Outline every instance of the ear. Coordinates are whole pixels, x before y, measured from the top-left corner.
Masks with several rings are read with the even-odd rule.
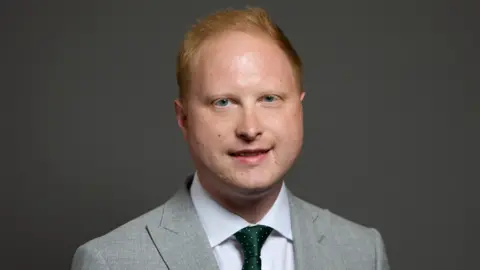
[[[175,112],[178,126],[179,126],[181,130],[184,137],[185,139],[187,135],[187,113],[185,108],[180,99],[176,99],[174,102]]]
[[[304,98],[306,93],[304,92],[302,92],[300,97],[300,101],[303,102]]]

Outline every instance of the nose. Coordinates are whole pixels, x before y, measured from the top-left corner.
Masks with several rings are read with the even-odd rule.
[[[249,142],[253,141],[259,137],[263,132],[261,125],[256,114],[253,110],[245,110],[237,126],[236,133],[237,137],[238,137],[245,141]]]

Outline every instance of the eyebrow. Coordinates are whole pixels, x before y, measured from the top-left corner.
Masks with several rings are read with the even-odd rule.
[[[256,90],[257,92],[256,93],[260,95],[279,94],[287,94],[291,91],[287,88],[263,88],[265,89]],[[235,90],[235,93],[229,90],[225,90],[225,91],[220,90],[218,93],[208,94],[205,95],[211,97],[215,97],[234,96],[239,96]]]

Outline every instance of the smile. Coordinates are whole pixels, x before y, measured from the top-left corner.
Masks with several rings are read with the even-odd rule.
[[[252,165],[257,165],[261,163],[267,156],[271,149],[252,149],[250,150],[243,150],[231,152],[228,154],[235,160],[243,164]]]

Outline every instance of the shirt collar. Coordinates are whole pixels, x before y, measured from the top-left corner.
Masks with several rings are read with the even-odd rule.
[[[197,173],[195,173],[190,191],[193,203],[198,215],[207,235],[211,248],[220,244],[242,228],[253,225],[243,219],[239,216],[230,212],[217,203],[202,187],[198,179]],[[267,213],[257,224],[268,226],[272,228],[286,238],[290,240],[293,238],[291,229],[290,210],[285,184],[283,183],[279,194],[271,209]]]

